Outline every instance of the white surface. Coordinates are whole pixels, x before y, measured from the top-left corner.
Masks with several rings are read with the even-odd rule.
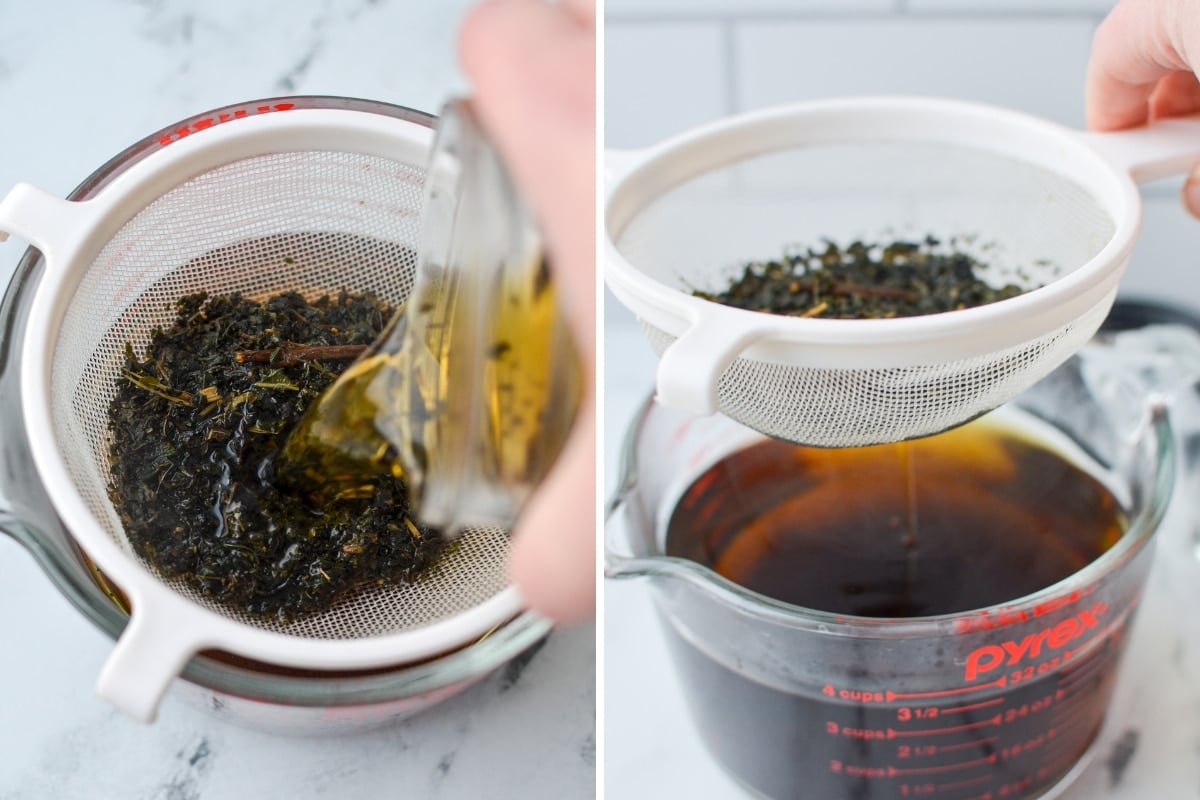
[[[578,798],[595,795],[594,627],[557,631],[513,684],[502,671],[465,693],[391,730],[344,739],[300,740],[269,736],[235,729],[169,697],[156,724],[147,728],[125,719],[93,696],[93,685],[112,644],[68,605],[18,546],[0,536],[0,621],[6,636],[0,673],[0,799],[165,798],[172,800],[223,800],[227,798],[485,797]],[[0,135],[0,192],[24,180],[61,196],[123,147],[171,122],[221,105],[281,94],[340,94],[384,100],[436,113],[441,102],[466,84],[455,69],[454,35],[466,2],[407,3],[396,0],[261,0],[252,4],[233,0],[78,0],[74,2],[5,4],[0,21],[0,97],[6,112]],[[0,281],[6,282],[25,245],[14,240],[0,247]]]
[[[0,536],[0,609],[6,638],[0,670],[0,799],[8,800],[74,800],[78,798],[130,798],[136,800],[168,800],[412,798],[475,800],[482,797],[587,798],[594,797],[594,626],[554,632],[513,684],[503,669],[479,685],[411,719],[384,730],[336,738],[290,738],[238,729],[169,694],[153,726],[133,722],[93,696],[93,685],[112,644],[57,594],[29,557],[12,541]]]
[[[1097,758],[1062,800],[1181,800],[1194,797],[1200,771],[1196,742],[1200,740],[1200,655],[1200,564],[1195,561],[1196,507],[1177,500],[1162,527],[1156,563],[1133,632],[1106,727],[1097,746]],[[606,797],[620,798],[701,797],[710,800],[743,800],[749,796],[734,784],[709,757],[691,723],[645,584],[629,581],[604,582],[605,757],[604,774]],[[609,295],[605,313],[605,481],[610,491],[615,484],[620,442],[634,412],[648,395],[655,358],[634,322]],[[1110,761],[1119,739],[1136,730],[1137,744],[1131,760],[1115,786]],[[1200,477],[1177,487],[1177,497],[1195,497]]]

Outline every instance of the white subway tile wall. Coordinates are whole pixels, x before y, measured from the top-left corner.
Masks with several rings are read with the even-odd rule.
[[[903,4],[897,0],[605,0],[605,12],[608,19],[618,19],[624,16],[641,17],[715,15],[742,18],[765,14],[788,13],[849,14],[867,12],[890,12],[898,10]]]
[[[1040,14],[1044,15],[1081,12],[1093,12],[1101,15],[1107,12],[1114,4],[1113,0],[907,0],[900,5],[906,10],[912,12],[993,13]]]
[[[649,144],[668,135],[729,113],[732,77],[727,65],[727,39],[725,26],[712,22],[654,23],[605,26],[605,143],[607,147],[627,147]]]
[[[739,108],[753,108],[807,98],[869,93],[937,95],[975,100],[1017,108],[1070,125],[1082,125],[1085,67],[1094,25],[1090,20],[922,19],[909,16],[855,21],[806,21],[738,24],[735,28],[734,47],[736,76],[735,93]]]
[[[849,94],[886,93],[928,94],[976,100],[1016,108],[1076,127],[1083,124],[1083,86],[1093,30],[1112,5],[1111,0],[693,0],[610,0],[606,3],[605,134],[607,148],[639,147],[718,117],[766,105]],[[1178,208],[1179,180],[1160,182],[1146,190],[1146,224],[1122,291],[1200,307],[1200,225]]]

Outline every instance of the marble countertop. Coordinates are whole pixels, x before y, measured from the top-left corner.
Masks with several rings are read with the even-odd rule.
[[[1176,498],[1161,528],[1155,563],[1130,640],[1106,726],[1093,750],[1093,761],[1076,781],[1059,797],[1063,800],[1181,800],[1195,797],[1200,781],[1200,613],[1200,565],[1197,561],[1198,522],[1195,511],[1196,477],[1177,485]],[[692,725],[652,604],[651,593],[643,581],[607,580],[604,586],[604,783],[606,796],[617,798],[701,797],[707,800],[736,800],[749,797],[712,761]],[[605,315],[605,482],[609,489],[615,485],[620,444],[630,420],[650,392],[656,359],[632,317],[608,294]]]
[[[556,630],[532,658],[505,668],[464,693],[390,729],[338,738],[285,738],[236,728],[169,696],[153,726],[134,724],[94,697],[92,686],[113,644],[62,598],[19,546],[0,535],[0,624],[5,634],[0,680],[0,800],[112,797],[172,800],[223,800],[227,798],[485,797],[580,798],[595,795],[595,626]],[[334,94],[379,99],[435,113],[443,100],[466,86],[456,67],[453,37],[468,0],[409,4],[398,0],[203,0],[79,0],[75,2],[9,4],[0,13],[0,102],[6,114],[0,129],[0,192],[22,180],[62,196],[108,158],[147,134],[194,113],[240,101],[287,94]],[[15,240],[0,247],[0,280],[6,282],[25,246]]]

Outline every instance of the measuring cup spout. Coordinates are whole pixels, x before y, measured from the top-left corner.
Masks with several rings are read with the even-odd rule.
[[[604,573],[607,578],[620,579],[654,577],[670,571],[670,564],[662,565],[658,564],[669,560],[654,556],[641,556],[632,552],[628,545],[631,532],[639,527],[636,519],[631,519],[629,515],[638,515],[637,501],[628,492],[617,494],[610,502],[606,511],[604,561]]]
[[[681,578],[690,582],[695,587],[706,591],[711,582],[706,570],[688,562],[645,551],[639,544],[652,524],[640,502],[639,490],[631,461],[622,466],[621,482],[606,509],[604,548],[604,575],[611,579],[647,578],[655,581],[666,578]]]

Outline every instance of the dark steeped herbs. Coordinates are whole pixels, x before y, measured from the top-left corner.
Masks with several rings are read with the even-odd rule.
[[[109,413],[112,436],[110,494],[135,552],[167,579],[182,579],[188,586],[238,611],[283,622],[326,608],[355,588],[415,579],[445,548],[440,534],[415,523],[408,514],[406,489],[397,479],[382,474],[319,504],[275,484],[275,460],[289,430],[309,404],[385,326],[394,309],[371,296],[343,293],[309,303],[298,293],[285,293],[258,303],[239,296],[191,295],[178,300],[176,321],[167,329],[154,331],[143,356],[126,346],[126,363]]]
[[[969,308],[1016,296],[1026,290],[1011,283],[995,289],[979,276],[984,265],[968,255],[943,248],[937,240],[929,238],[920,243],[900,241],[888,244],[853,243],[843,248],[827,242],[823,250],[811,250],[774,261],[749,263],[727,289],[718,293],[694,292],[697,297],[742,309],[790,316],[848,319],[883,318],[922,315]]]

